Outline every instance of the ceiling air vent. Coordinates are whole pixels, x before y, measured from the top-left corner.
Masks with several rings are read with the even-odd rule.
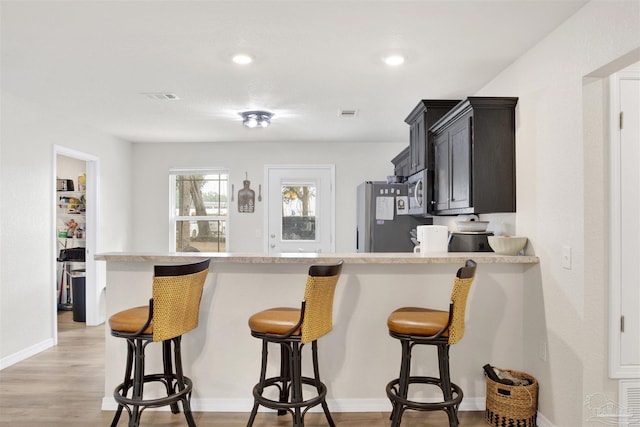
[[[143,93],[143,96],[144,95],[151,99],[160,100],[179,100],[180,98],[174,93],[162,92],[164,93]]]
[[[345,109],[339,111],[339,117],[346,117],[344,118],[351,117],[356,117],[358,112],[358,110],[356,109]]]

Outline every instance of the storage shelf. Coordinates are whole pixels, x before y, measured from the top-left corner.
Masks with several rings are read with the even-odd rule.
[[[72,216],[76,217],[81,216],[86,216],[86,213],[84,212],[75,213],[61,212],[57,212],[57,215],[62,216]]]
[[[86,192],[82,191],[58,191],[55,193],[59,196],[72,196],[70,197],[77,196],[81,196],[79,197],[86,195]]]

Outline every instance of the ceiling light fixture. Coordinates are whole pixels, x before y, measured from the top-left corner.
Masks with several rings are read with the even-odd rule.
[[[251,128],[261,127],[264,128],[269,126],[273,115],[271,112],[263,111],[247,111],[239,113],[243,119],[243,123],[246,127]]]
[[[403,56],[397,55],[392,55],[384,58],[383,61],[384,61],[386,65],[393,66],[398,66],[404,63],[405,59]]]
[[[250,56],[246,54],[237,54],[232,57],[233,62],[237,64],[244,65],[251,64],[249,63],[253,62],[253,58]]]

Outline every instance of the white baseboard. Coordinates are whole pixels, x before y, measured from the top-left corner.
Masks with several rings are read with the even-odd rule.
[[[27,359],[49,348],[53,347],[54,343],[53,339],[51,338],[46,340],[25,349],[1,359],[0,360],[0,370],[2,370],[17,363]]]
[[[537,414],[537,426],[540,427],[555,427],[550,421],[539,412]]]
[[[191,405],[194,412],[250,412],[253,405],[253,399],[225,399],[221,398],[207,399],[192,398]],[[384,412],[392,410],[389,400],[385,398],[383,399],[339,399],[333,400],[329,399],[327,402],[332,412]],[[478,398],[464,398],[460,406],[460,411],[484,411],[485,407],[485,397]],[[111,411],[116,411],[117,405],[111,395],[102,399],[102,410]],[[318,412],[322,410],[319,406],[310,410],[310,412]],[[269,410],[261,407],[260,411],[267,411]],[[170,410],[166,407],[158,410]]]

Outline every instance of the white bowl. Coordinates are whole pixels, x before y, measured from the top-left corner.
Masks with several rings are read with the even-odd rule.
[[[527,243],[528,239],[525,237],[497,236],[488,236],[488,241],[490,246],[496,254],[507,255],[517,255],[523,250]]]

